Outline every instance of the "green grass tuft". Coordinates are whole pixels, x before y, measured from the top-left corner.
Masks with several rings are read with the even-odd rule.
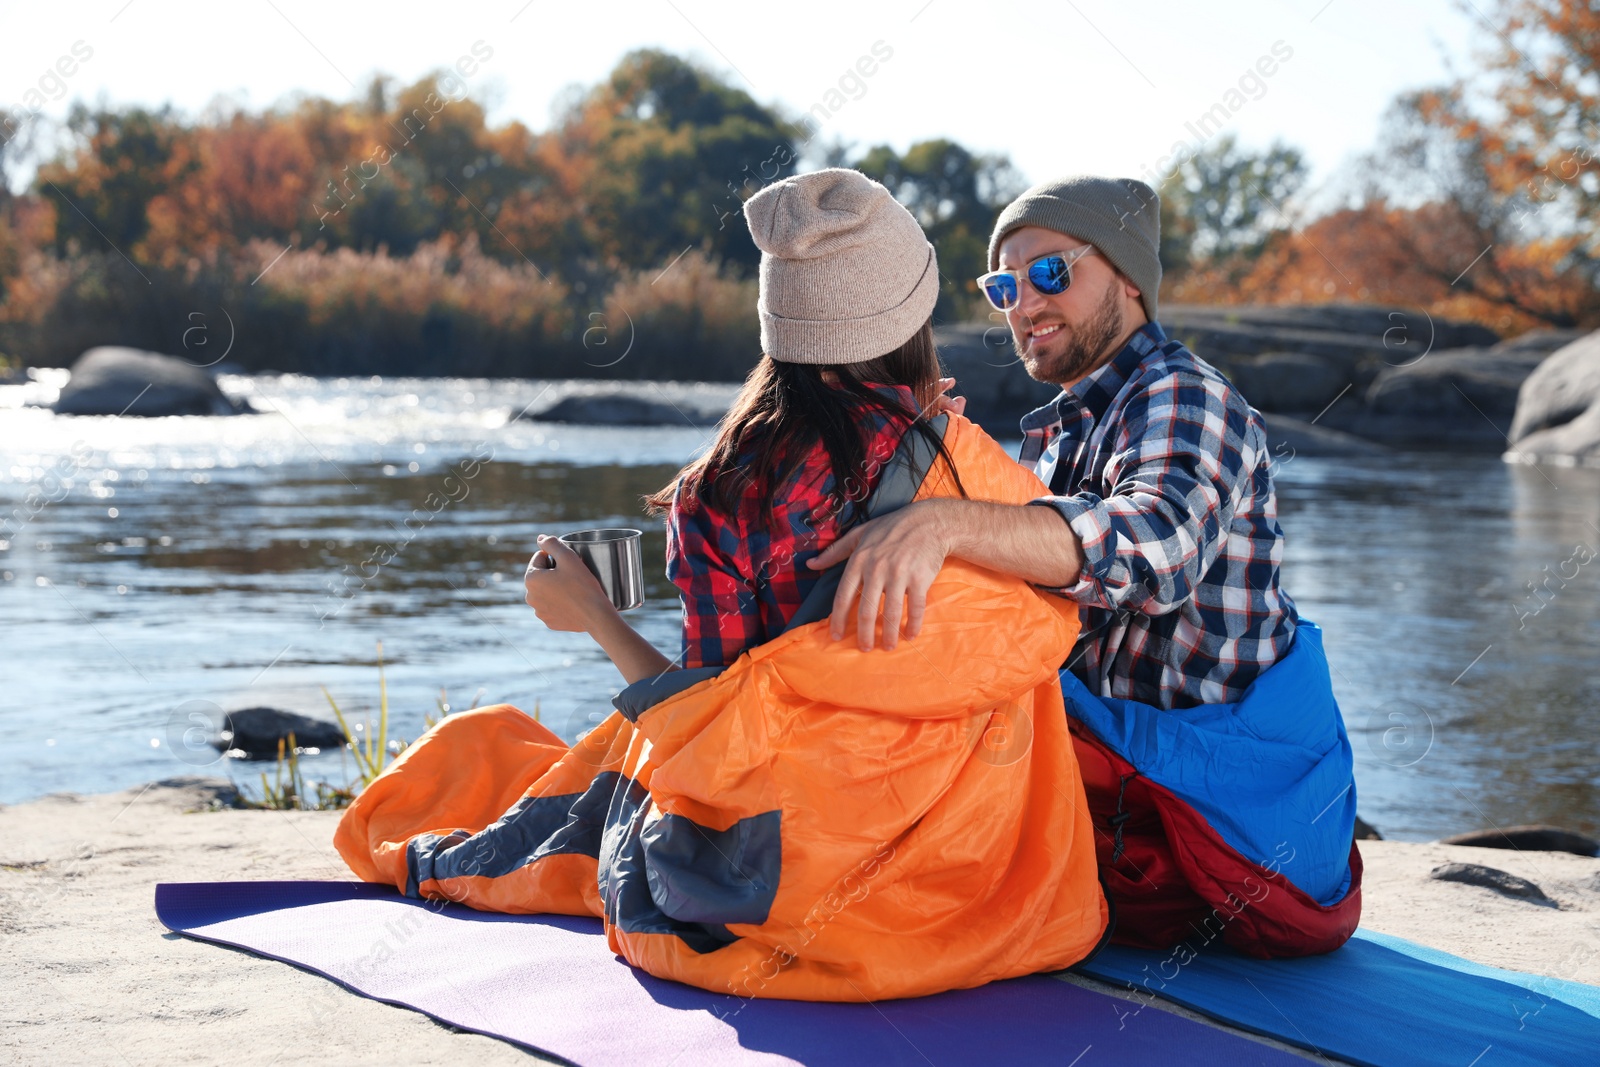
[[[409,746],[410,742],[403,739],[389,740],[389,710],[381,640],[377,644],[377,660],[379,676],[379,715],[376,730],[369,719],[361,730],[353,729],[342,710],[325,686],[321,688],[335,715],[345,739],[344,749],[352,753],[356,764],[356,778],[341,787],[322,782],[314,782],[309,790],[299,764],[299,752],[293,735],[279,741],[277,765],[271,780],[266,772],[261,773],[261,799],[252,799],[241,792],[238,805],[245,808],[279,810],[343,810]],[[425,714],[425,726],[430,729],[452,711],[446,690],[441,686],[436,713]],[[477,707],[485,689],[479,688],[470,707]],[[538,720],[541,715],[536,701],[533,717]]]

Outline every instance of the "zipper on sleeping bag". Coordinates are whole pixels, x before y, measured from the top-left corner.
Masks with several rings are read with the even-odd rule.
[[[1116,813],[1108,818],[1108,825],[1113,831],[1113,850],[1111,859],[1114,864],[1122,857],[1124,850],[1123,827],[1132,814],[1124,809],[1124,799],[1126,786],[1129,780],[1138,776],[1138,771],[1133,772],[1120,776]]]

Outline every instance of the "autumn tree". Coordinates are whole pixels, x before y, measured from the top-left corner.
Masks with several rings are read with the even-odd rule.
[[[854,162],[855,167],[886,186],[922,226],[936,250],[941,274],[941,290],[936,314],[943,319],[971,313],[978,305],[973,279],[987,270],[987,243],[998,212],[1023,190],[1023,182],[1007,157],[997,154],[977,154],[950,140],[941,138],[913,144],[902,156],[886,145],[876,146]]]
[[[1219,138],[1182,162],[1158,189],[1162,199],[1162,261],[1167,270],[1181,270],[1192,263],[1247,262],[1258,256],[1274,234],[1288,227],[1288,205],[1304,184],[1308,171],[1300,151],[1279,141],[1257,153],[1240,147],[1232,133]]]
[[[15,274],[20,265],[21,249],[12,218],[12,213],[15,197],[12,191],[13,174],[25,152],[30,124],[27,114],[0,108],[0,300],[4,299],[8,279]]]
[[[1591,256],[1600,253],[1600,98],[1595,72],[1600,71],[1600,6],[1587,0],[1500,0],[1486,4],[1493,33],[1483,34],[1488,50],[1481,54],[1483,73],[1440,90],[1429,120],[1481,147],[1486,169],[1497,190],[1519,200],[1514,220],[1520,231],[1535,237],[1578,223]]]
[[[1472,14],[1487,21],[1481,72],[1446,85],[1401,96],[1388,114],[1380,147],[1366,162],[1369,204],[1417,209],[1392,234],[1392,239],[1449,302],[1505,326],[1573,326],[1600,318],[1600,163],[1594,158],[1600,141],[1600,97],[1594,78],[1600,66],[1600,6],[1569,0],[1502,0]]]
[[[1232,274],[1197,268],[1173,282],[1168,295],[1179,300],[1290,302],[1343,300],[1423,306],[1436,314],[1475,319],[1504,332],[1600,322],[1600,166],[1593,157],[1600,139],[1600,99],[1594,79],[1600,64],[1600,8],[1570,0],[1505,0],[1486,6],[1482,70],[1445,85],[1400,95],[1382,119],[1378,144],[1355,164],[1355,183],[1340,207],[1266,240],[1247,272]]]
[[[296,136],[311,148],[312,158],[304,173],[311,179],[293,182],[296,192],[306,190],[300,217],[307,244],[406,254],[443,234],[476,234],[485,251],[504,260],[520,260],[523,254],[494,228],[503,197],[528,179],[522,155],[509,160],[496,148],[496,134],[488,128],[482,106],[459,92],[459,81],[439,70],[393,90],[389,79],[373,78],[360,103],[329,108],[324,101],[306,101],[288,118]]]
[[[692,63],[660,50],[646,49],[627,54],[605,82],[576,102],[562,118],[556,137],[580,173],[583,201],[593,220],[596,250],[602,260],[620,270],[662,265],[695,246],[743,271],[752,270],[760,258],[741,216],[743,200],[764,185],[794,173],[797,155],[793,127],[744,92]]]
[[[171,108],[152,110],[136,106],[124,110],[92,109],[75,102],[65,124],[75,143],[75,151],[42,166],[35,181],[42,195],[56,207],[55,245],[58,250],[117,251],[135,258],[149,229],[148,205],[192,177],[202,168],[192,131],[179,122]]]
[[[1593,258],[1570,213],[1558,207],[1536,225],[1529,225],[1528,212],[1538,210],[1525,189],[1505,181],[1499,157],[1504,142],[1491,128],[1471,117],[1463,89],[1459,86],[1401,95],[1387,114],[1378,148],[1365,162],[1367,203],[1413,209],[1397,218],[1388,236],[1418,274],[1431,280],[1440,297],[1459,306],[1476,305],[1479,317],[1559,327],[1572,327],[1586,315],[1585,281],[1595,279]]]
[[[1464,136],[1463,128],[1438,121],[1441,106],[1459,106],[1459,99],[1437,91],[1402,95],[1385,114],[1378,146],[1358,163],[1359,181],[1345,205],[1293,229],[1272,235],[1242,270],[1225,271],[1204,263],[1173,283],[1168,295],[1183,301],[1306,303],[1337,301],[1421,306],[1435,314],[1484,322],[1502,332],[1577,325],[1593,312],[1595,292],[1580,264],[1582,239],[1571,232],[1530,239],[1515,226],[1518,193],[1498,186],[1490,169],[1482,131]]]
[[[1422,307],[1437,316],[1482,322],[1505,334],[1540,326],[1557,326],[1582,322],[1594,293],[1582,275],[1553,269],[1548,250],[1539,244],[1511,246],[1472,259],[1485,251],[1454,206],[1436,201],[1407,207],[1376,199],[1328,212],[1297,230],[1277,235],[1241,277],[1225,277],[1201,268],[1180,279],[1164,294],[1173,301],[1191,302],[1292,304],[1346,302]],[[1473,287],[1462,284],[1439,264],[1452,264],[1457,277],[1470,265],[1474,273],[1483,268],[1490,254],[1496,254],[1492,275]]]

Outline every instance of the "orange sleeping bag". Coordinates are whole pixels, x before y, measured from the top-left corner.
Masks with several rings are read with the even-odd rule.
[[[451,899],[485,911],[601,915],[612,949],[651,974],[738,996],[851,1001],[919,995],[1073,965],[1094,951],[1106,930],[1108,911],[1097,877],[1092,832],[1056,673],[1079,633],[1076,605],[986,568],[950,559],[932,586],[922,632],[891,650],[858,651],[853,630],[833,642],[825,614],[744,653],[723,670],[670,672],[659,700],[642,681],[617,698],[619,710],[570,747],[514,706],[496,705],[446,717],[399,756],[351,805],[339,826],[334,843],[356,874],[418,898]],[[970,497],[1018,504],[1045,493],[1045,487],[973,423],[954,414],[936,420]],[[917,498],[957,495],[948,470],[903,443],[897,456]]]

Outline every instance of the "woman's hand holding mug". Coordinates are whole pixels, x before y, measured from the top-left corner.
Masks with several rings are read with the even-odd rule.
[[[575,552],[555,536],[538,535],[539,550],[530,560],[525,575],[526,601],[548,628],[559,631],[592,632],[607,615],[616,615],[617,611],[598,580]]]

